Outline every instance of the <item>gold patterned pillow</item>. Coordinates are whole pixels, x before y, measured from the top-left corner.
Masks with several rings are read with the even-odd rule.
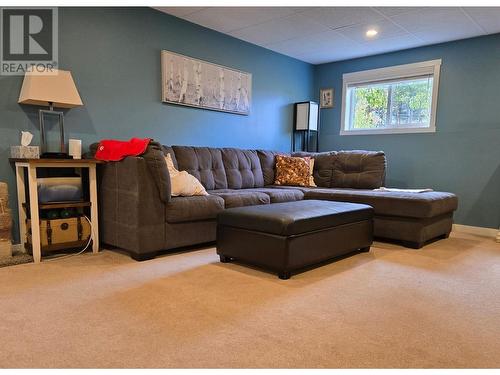
[[[308,187],[316,187],[313,177],[314,158],[308,157],[293,157],[280,155],[276,155],[276,164],[275,185],[282,185],[299,186]]]

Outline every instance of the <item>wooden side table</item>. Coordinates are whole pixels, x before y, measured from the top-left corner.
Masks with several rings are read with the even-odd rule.
[[[31,221],[32,245],[34,262],[39,263],[41,259],[40,224],[38,195],[37,168],[87,168],[89,173],[89,180],[88,178],[90,197],[90,207],[92,227],[93,253],[99,252],[98,213],[97,180],[96,171],[96,165],[103,162],[91,159],[8,159],[15,165],[16,175],[19,220],[19,232],[21,242],[26,236],[26,220],[27,216],[22,205],[26,203],[26,184],[24,170],[26,168],[28,172],[29,209]]]

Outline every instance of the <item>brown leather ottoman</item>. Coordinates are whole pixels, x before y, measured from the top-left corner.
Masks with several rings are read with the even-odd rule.
[[[217,215],[217,249],[221,262],[228,262],[233,259],[259,266],[277,272],[281,279],[288,279],[293,271],[333,258],[357,251],[369,251],[373,236],[373,209],[369,205],[342,202],[311,200],[299,201],[227,209]]]

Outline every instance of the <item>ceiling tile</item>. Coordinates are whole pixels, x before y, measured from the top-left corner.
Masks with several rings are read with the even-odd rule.
[[[201,10],[205,8],[201,7],[155,7],[157,10],[170,14],[174,16],[183,18],[185,16],[190,14]]]
[[[392,16],[405,13],[417,11],[426,9],[426,7],[374,7],[374,9],[380,12],[386,16]]]
[[[382,19],[383,17],[372,9],[368,7],[320,7],[318,8],[312,8],[300,14],[302,14],[313,19],[325,26],[335,29],[353,25],[376,21]]]
[[[500,32],[500,7],[463,7],[464,11],[468,14],[488,33],[496,33]]]
[[[417,47],[426,44],[410,34],[381,40],[375,40],[368,43],[356,43],[352,42],[351,48],[325,49],[326,50],[310,53],[298,54],[293,57],[315,64],[318,64],[327,62],[344,60],[379,54],[385,53]],[[310,61],[307,60],[308,57]]]
[[[362,46],[370,50],[371,53],[377,54],[390,52],[400,50],[412,48],[425,44],[423,41],[412,35],[407,33],[396,36],[384,39],[373,40],[362,44]]]
[[[314,53],[328,51],[332,51],[340,49],[353,49],[355,43],[351,40],[347,38],[335,31],[331,30],[321,33],[304,36],[268,45],[265,47],[287,55],[302,55],[308,53]]]
[[[228,32],[259,24],[265,22],[294,14],[296,10],[285,7],[210,7],[184,17],[190,21],[209,28],[224,32]]]
[[[288,7],[288,8],[293,10],[297,13],[304,12],[313,8],[314,7],[308,6],[303,6],[301,7]]]
[[[415,32],[414,35],[418,37],[428,44],[434,44],[449,41],[463,39],[473,37],[477,35],[477,27],[471,23],[469,24],[465,24],[452,28],[446,27],[445,25],[441,26],[429,27],[421,31]]]
[[[329,31],[329,29],[306,17],[301,13],[267,22],[254,26],[228,33],[233,36],[259,45],[267,45],[311,34]]]
[[[458,7],[448,8],[439,8],[426,8],[418,11],[401,14],[391,17],[393,21],[402,26],[409,32],[419,32],[439,26],[440,28],[458,29],[462,27],[467,27],[467,25],[473,25],[477,28],[474,24]],[[477,31],[480,32],[479,28]]]
[[[322,51],[313,53],[303,54],[299,54],[292,56],[300,60],[305,61],[312,64],[321,64],[336,61],[346,60],[366,56],[373,54],[367,49],[357,48],[354,50],[340,49],[332,51]]]
[[[344,28],[337,30],[341,34],[357,42],[362,43],[370,42],[390,38],[401,35],[405,35],[408,33],[388,20],[382,20],[378,21]],[[378,31],[378,34],[374,37],[370,38],[366,36],[366,31],[372,29]]]

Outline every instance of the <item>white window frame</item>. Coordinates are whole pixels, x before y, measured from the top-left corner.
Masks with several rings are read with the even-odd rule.
[[[342,106],[341,113],[341,120],[340,135],[359,135],[382,134],[421,133],[435,132],[436,128],[435,124],[436,118],[441,59],[432,60],[409,64],[388,67],[343,74]],[[386,128],[378,129],[371,129],[349,130],[345,120],[350,118],[349,112],[350,108],[346,108],[347,90],[350,85],[366,83],[378,83],[389,80],[410,78],[424,75],[433,74],[433,87],[429,127]]]

